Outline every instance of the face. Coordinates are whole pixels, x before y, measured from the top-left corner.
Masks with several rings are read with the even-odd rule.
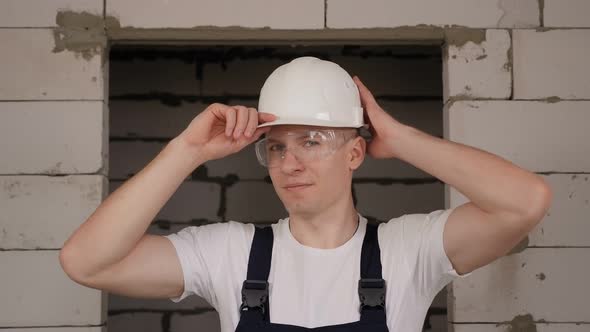
[[[339,200],[346,199],[351,195],[351,184],[353,171],[359,167],[364,159],[365,149],[365,142],[363,138],[354,136],[355,130],[348,128],[335,128],[293,125],[276,125],[267,134],[268,141],[274,142],[269,146],[278,154],[282,156],[276,164],[268,168],[275,190],[289,214],[296,214],[313,215],[324,210]],[[310,130],[333,130],[335,134],[330,149],[331,153],[318,153],[313,160],[301,160],[306,158],[297,157],[297,146],[301,149],[318,149],[320,145],[326,142],[314,142],[313,136],[308,135]]]

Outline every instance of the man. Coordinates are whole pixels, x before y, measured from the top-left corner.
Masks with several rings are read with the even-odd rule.
[[[78,283],[126,296],[164,298],[177,302],[192,294],[202,295],[220,314],[222,331],[304,331],[314,327],[316,331],[420,331],[428,308],[436,294],[449,282],[493,261],[513,248],[542,219],[550,205],[551,192],[541,178],[498,157],[475,148],[434,137],[399,122],[384,111],[358,77],[352,78],[337,64],[312,57],[300,57],[276,69],[267,79],[260,93],[259,109],[213,104],[198,115],[180,135],[171,141],[153,161],[109,196],[64,245],[59,259],[67,274]],[[186,177],[202,163],[237,152],[255,141],[258,161],[268,169],[273,185],[290,216],[265,229],[234,221],[188,228],[164,237],[144,234],[150,222]],[[373,158],[399,158],[429,173],[463,193],[471,201],[455,208],[427,213],[403,215],[378,224],[371,223],[356,211],[352,200],[351,185],[353,172],[361,165],[367,152]],[[367,125],[373,138],[368,144],[356,131]]]

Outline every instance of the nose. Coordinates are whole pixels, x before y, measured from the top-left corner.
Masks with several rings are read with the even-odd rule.
[[[284,152],[283,157],[280,166],[282,172],[289,174],[299,171],[302,171],[304,168],[303,164],[299,161],[295,155],[288,149]]]

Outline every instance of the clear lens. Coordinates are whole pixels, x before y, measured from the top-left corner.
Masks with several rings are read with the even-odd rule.
[[[262,165],[269,168],[279,166],[285,158],[287,152],[291,153],[298,161],[304,163],[323,159],[334,153],[347,139],[342,135],[337,135],[336,130],[304,130],[300,131],[295,131],[283,132],[276,135],[270,135],[256,142],[255,147],[257,158]]]

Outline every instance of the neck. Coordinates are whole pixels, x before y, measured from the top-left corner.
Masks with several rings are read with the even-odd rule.
[[[359,222],[358,214],[353,203],[352,194],[342,200],[336,202],[328,208],[323,210],[316,214],[289,214],[289,225],[290,231],[295,239],[303,245],[320,249],[331,249],[336,248],[342,245],[352,238],[358,228]]]

